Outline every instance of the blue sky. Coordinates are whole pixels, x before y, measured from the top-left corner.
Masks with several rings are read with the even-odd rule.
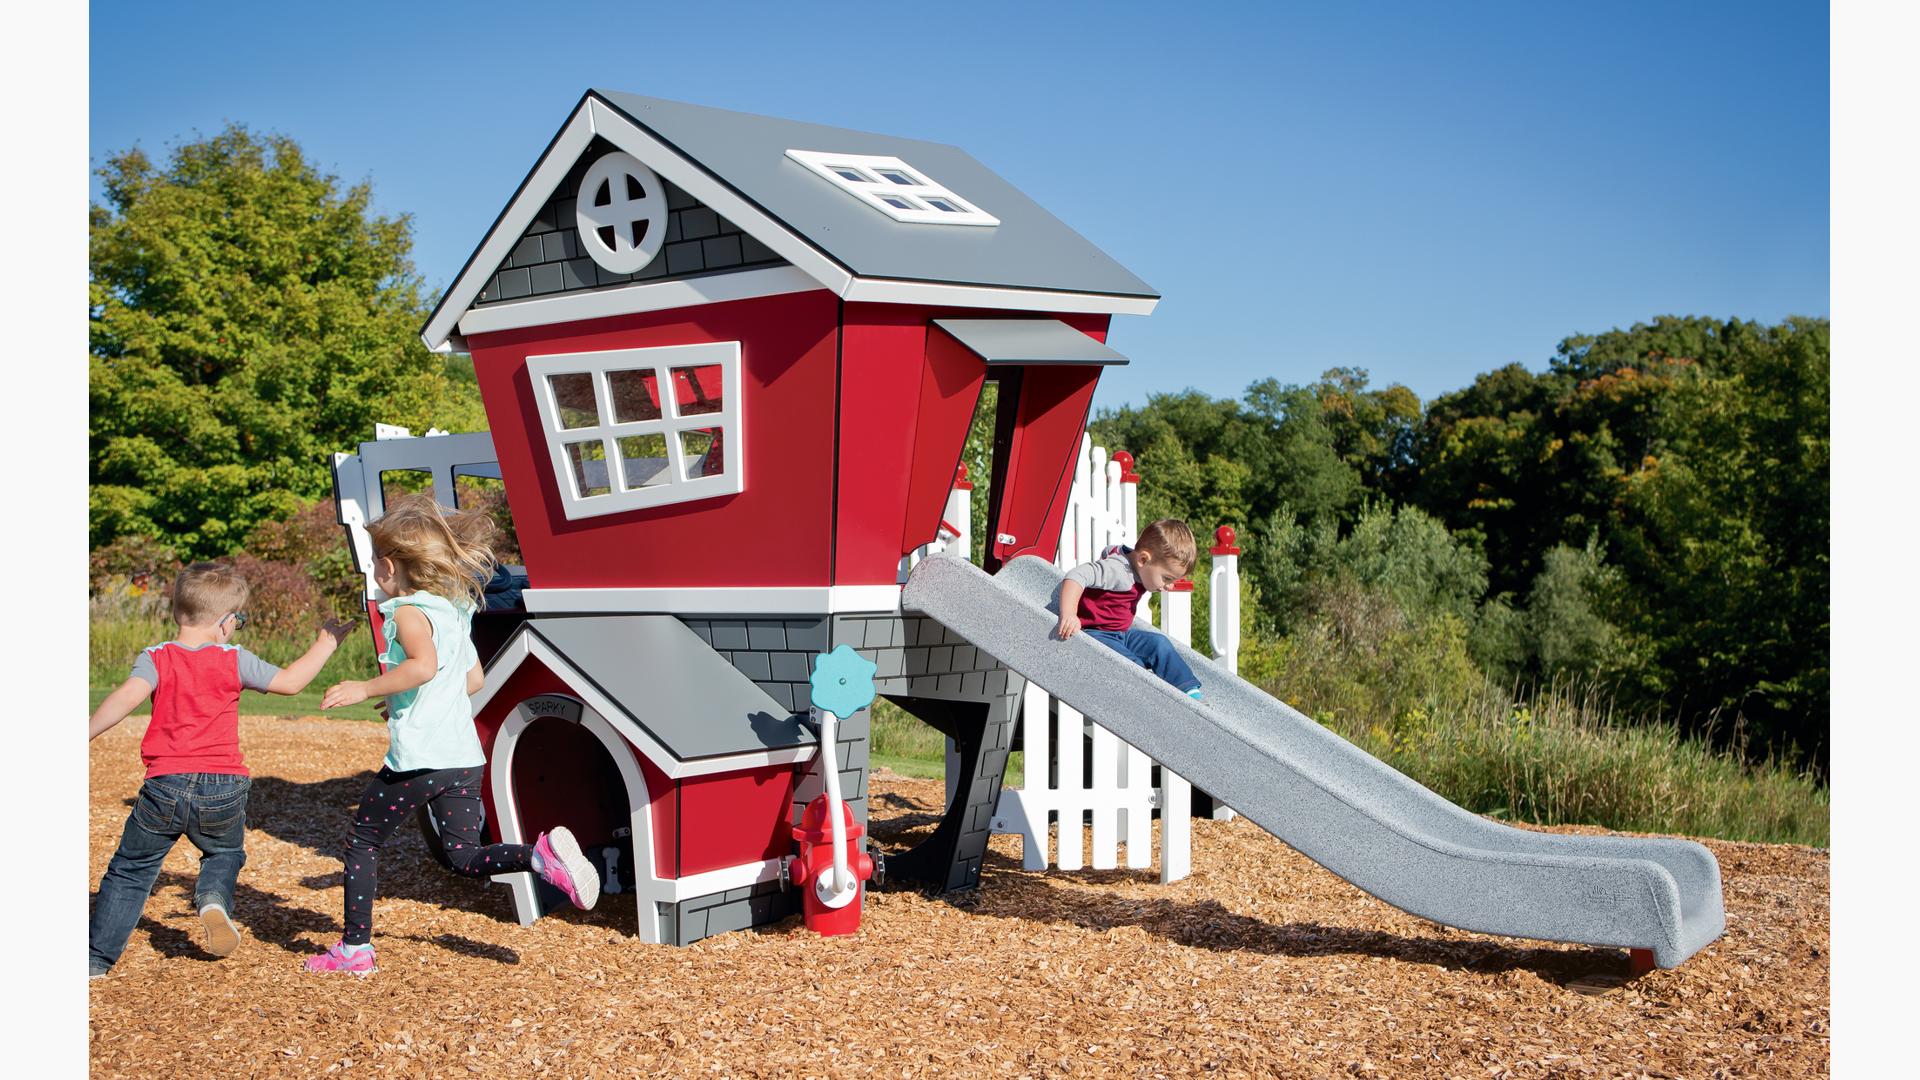
[[[1152,317],[1117,317],[1112,341],[1134,364],[1105,376],[1098,403],[1108,406],[1187,386],[1231,396],[1262,376],[1300,383],[1337,364],[1368,369],[1376,386],[1399,381],[1429,399],[1507,361],[1543,368],[1560,338],[1673,313],[1762,319],[1829,314],[1828,10],[1806,3],[1207,5],[1200,14],[1164,4],[973,4],[956,7],[800,4],[376,5],[92,5],[89,154],[93,165],[137,142],[152,153],[234,122],[295,137],[318,164],[347,181],[370,180],[381,212],[413,214],[418,268],[431,288],[445,288],[585,87],[595,86],[958,144],[1012,181],[1164,294]]]

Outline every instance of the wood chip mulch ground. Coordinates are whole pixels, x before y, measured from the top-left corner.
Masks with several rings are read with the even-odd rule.
[[[190,897],[198,856],[184,840],[172,852],[120,965],[89,987],[92,1077],[220,1076],[951,1076],[1808,1077],[1829,1072],[1829,862],[1824,850],[1708,840],[1723,867],[1728,933],[1681,967],[1625,982],[1625,953],[1484,936],[1444,928],[1374,901],[1245,821],[1194,823],[1192,877],[1163,887],[1153,871],[1024,872],[1018,837],[999,837],[980,891],[948,899],[895,891],[871,895],[858,936],[823,940],[792,920],[679,949],[638,944],[625,898],[518,927],[504,887],[456,879],[432,861],[415,831],[403,829],[383,859],[375,925],[380,971],[367,979],[302,974],[299,961],[339,937],[342,835],[349,811],[385,749],[384,725],[339,720],[247,718],[242,743],[255,777],[236,913],[243,945],[224,961],[202,952]],[[137,718],[91,743],[91,890],[104,870],[140,781]],[[942,785],[880,773],[872,783],[876,837],[896,850],[932,828]]]

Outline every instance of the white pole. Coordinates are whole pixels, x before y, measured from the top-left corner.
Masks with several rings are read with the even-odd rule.
[[[844,815],[837,757],[835,731],[837,717],[829,710],[820,708],[820,761],[828,803],[827,808],[833,841],[833,873],[831,883],[824,877],[816,881],[816,892],[820,899],[830,907],[843,907],[852,900],[856,886],[847,860]]]
[[[1224,525],[1216,528],[1216,543],[1210,550],[1211,556],[1209,630],[1214,658],[1236,675],[1240,640],[1240,579],[1237,566],[1240,550],[1236,545],[1236,536],[1233,527]]]

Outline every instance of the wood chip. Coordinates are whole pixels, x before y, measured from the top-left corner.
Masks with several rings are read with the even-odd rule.
[[[247,853],[233,912],[243,946],[224,961],[202,953],[190,897],[198,854],[183,840],[170,855],[120,965],[89,985],[91,1076],[600,1076],[662,1075],[970,1077],[1062,1073],[1087,1076],[1805,1077],[1829,1072],[1828,854],[1803,847],[1705,841],[1721,861],[1730,930],[1681,967],[1627,982],[1625,952],[1476,935],[1439,926],[1373,901],[1244,820],[1193,822],[1193,876],[1164,887],[1153,870],[1025,872],[1018,837],[995,837],[977,895],[939,899],[904,890],[871,896],[859,935],[823,940],[793,920],[676,949],[637,942],[630,897],[606,895],[597,910],[516,925],[505,887],[454,877],[431,860],[413,829],[401,829],[383,854],[374,924],[380,971],[366,980],[305,975],[300,961],[340,936],[340,844],[356,798],[386,748],[384,725],[329,719],[243,719],[241,739],[254,776]],[[104,871],[140,782],[138,718],[91,743],[90,890]],[[931,832],[943,785],[877,771],[870,781],[876,840],[895,852]]]

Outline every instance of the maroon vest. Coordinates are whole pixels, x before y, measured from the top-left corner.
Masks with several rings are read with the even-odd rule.
[[[1120,632],[1130,628],[1136,616],[1139,603],[1147,591],[1137,578],[1131,590],[1085,589],[1078,604],[1078,616],[1085,627],[1102,630]],[[1124,549],[1116,545],[1101,554],[1102,558],[1115,551]]]

